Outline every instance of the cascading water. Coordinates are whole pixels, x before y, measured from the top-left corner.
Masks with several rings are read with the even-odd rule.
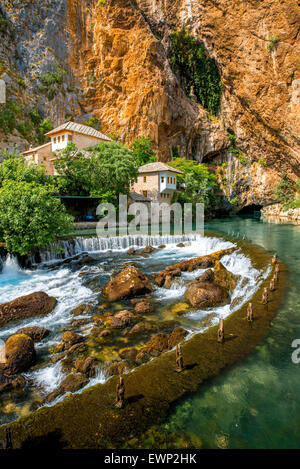
[[[167,266],[177,262],[232,247],[233,244],[220,238],[192,234],[181,236],[128,236],[108,238],[81,238],[73,240],[64,240],[39,253],[44,264],[36,265],[36,270],[21,270],[15,258],[8,257],[0,278],[0,297],[2,303],[36,291],[43,291],[57,299],[57,306],[51,314],[38,318],[34,317],[0,328],[0,339],[5,340],[21,327],[36,326],[44,327],[50,330],[50,335],[36,345],[39,362],[38,368],[25,374],[32,385],[33,392],[12,408],[10,403],[8,412],[0,411],[0,422],[5,422],[22,414],[28,402],[34,401],[36,394],[40,396],[39,405],[50,392],[59,387],[67,372],[62,368],[61,363],[49,363],[49,349],[59,343],[63,332],[69,329],[87,337],[93,327],[91,318],[99,304],[99,289],[110,279],[112,274],[129,260],[125,250],[131,247],[142,248],[148,245],[156,246],[167,245],[165,249],[156,249],[148,258],[138,253],[129,257],[143,272],[149,275],[162,270]],[[200,310],[188,311],[182,316],[169,317],[169,308],[182,301],[187,282],[201,274],[203,270],[189,273],[184,273],[180,279],[176,279],[170,289],[157,288],[153,294],[153,300],[155,304],[155,313],[146,319],[157,322],[174,319],[192,334],[208,327],[203,320],[214,313],[209,325],[213,324],[221,317],[225,317],[232,312],[229,305],[209,310]],[[226,267],[234,273],[242,276],[231,298],[240,298],[240,304],[246,301],[259,286],[261,272],[254,269],[249,259],[239,250],[229,256],[223,257],[222,261]],[[100,366],[105,367],[106,360],[120,359],[115,344],[103,354],[103,347],[93,349],[92,353],[100,356]],[[79,265],[77,255],[84,252],[94,253],[95,261],[92,265]],[[89,311],[76,316],[75,326],[72,310],[80,304],[88,304],[93,308]],[[106,379],[101,368],[90,382],[88,386],[102,382]],[[55,260],[75,256],[71,263],[53,266]],[[177,243],[184,243],[185,247],[181,248],[177,247]],[[64,398],[61,396],[53,402]]]
[[[39,251],[39,257],[42,263],[66,259],[84,252],[93,253],[97,252],[114,251],[118,250],[121,251],[131,248],[140,248],[148,246],[173,245],[180,243],[195,241],[201,242],[205,239],[207,245],[207,249],[213,249],[219,241],[217,238],[205,238],[199,234],[176,235],[174,236],[170,235],[160,236],[145,236],[147,235],[134,236],[98,237],[86,238],[81,237],[68,240],[63,240],[51,244],[46,248]],[[35,256],[31,256],[30,261],[33,265],[36,263]],[[208,239],[209,243],[207,244]]]

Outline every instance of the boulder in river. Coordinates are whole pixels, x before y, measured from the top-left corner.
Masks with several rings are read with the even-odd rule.
[[[5,366],[5,370],[10,374],[14,374],[26,371],[35,364],[36,360],[36,355],[33,341],[28,335],[22,334],[14,334],[8,338],[5,344],[6,360]]]
[[[149,245],[150,246],[146,246],[141,252],[141,254],[149,254],[155,251],[156,249],[153,247]]]
[[[201,308],[205,308],[226,305],[229,301],[229,294],[227,289],[213,282],[203,282],[195,280],[188,286],[185,292],[185,298],[192,306]]]
[[[94,377],[96,374],[96,370],[95,366],[96,360],[94,357],[88,357],[84,359],[78,358],[75,363],[75,370],[79,372],[90,378]]]
[[[30,327],[25,327],[20,329],[15,333],[18,334],[25,334],[31,338],[34,342],[39,342],[41,341],[50,334],[49,330],[45,328],[34,326]]]
[[[231,292],[236,288],[237,282],[240,277],[240,276],[234,274],[225,268],[225,266],[218,260],[217,260],[214,267],[214,279],[217,284],[226,288]]]
[[[135,317],[133,313],[127,310],[123,310],[108,319],[108,323],[112,329],[123,329],[131,324],[134,318]]]
[[[209,268],[214,267],[216,261],[221,259],[225,255],[229,255],[233,253],[237,248],[233,247],[225,250],[218,251],[209,255],[202,256],[186,260],[167,267],[164,271],[156,274],[153,274],[154,282],[157,286],[166,288],[170,288],[173,278],[181,276],[181,272],[190,272],[202,268]]]
[[[55,307],[57,302],[55,298],[50,296],[43,292],[37,292],[21,297],[9,302],[0,305],[0,326],[4,325],[12,321],[15,321],[35,316],[44,316],[52,312]]]
[[[109,301],[116,301],[130,298],[152,292],[153,288],[148,277],[144,274],[134,267],[129,267],[124,269],[105,285],[103,289],[103,295],[108,298]]]

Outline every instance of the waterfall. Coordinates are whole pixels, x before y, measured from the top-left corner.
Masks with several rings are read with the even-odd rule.
[[[17,258],[13,256],[9,255],[8,255],[6,259],[3,263],[2,271],[2,275],[5,275],[6,278],[13,278],[17,277],[20,271],[20,269]]]
[[[215,246],[221,242],[218,238],[208,238],[198,234],[197,233],[182,235],[167,235],[159,236],[135,235],[108,237],[94,237],[88,238],[80,237],[73,239],[58,241],[49,245],[48,247],[39,251],[38,256],[35,254],[28,259],[32,265],[39,263],[47,263],[59,260],[63,260],[84,253],[92,253],[110,251],[119,251],[126,250],[130,248],[142,248],[148,246],[170,245],[187,242],[200,241],[207,249],[212,251]]]

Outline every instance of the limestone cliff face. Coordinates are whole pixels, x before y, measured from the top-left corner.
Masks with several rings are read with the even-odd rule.
[[[64,122],[66,115],[80,121],[91,115],[98,117],[103,132],[117,134],[122,141],[129,143],[141,135],[148,135],[155,142],[161,161],[168,161],[175,150],[183,156],[207,162],[216,166],[224,191],[229,199],[236,199],[239,206],[252,204],[265,205],[272,200],[273,189],[282,172],[295,179],[300,176],[300,100],[299,33],[300,28],[299,3],[292,0],[127,0],[63,0],[19,1],[0,1],[17,32],[14,39],[18,44],[22,65],[17,62],[18,68],[33,89],[26,92],[44,114],[51,116],[55,123]],[[184,26],[189,27],[195,36],[204,41],[208,53],[217,63],[224,87],[221,110],[219,118],[212,118],[202,107],[186,96],[170,66],[168,58],[171,32]],[[48,100],[38,91],[36,74],[53,67],[57,61],[68,72],[54,99]],[[235,148],[241,153],[229,152],[228,132],[236,136]],[[9,3],[14,4],[14,12],[9,11]]]

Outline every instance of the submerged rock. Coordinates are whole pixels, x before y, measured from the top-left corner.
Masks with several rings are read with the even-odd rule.
[[[32,366],[36,364],[36,355],[33,341],[28,335],[22,334],[15,334],[8,338],[5,345],[6,359],[5,365],[5,370],[10,374],[14,374],[26,371]]]
[[[0,371],[0,393],[12,391],[18,389],[23,389],[26,384],[26,380],[23,376],[13,377],[10,376]]]
[[[95,366],[96,360],[94,357],[88,357],[84,359],[77,359],[75,363],[75,370],[85,375],[90,378],[94,377],[96,374],[96,370]]]
[[[150,246],[146,246],[141,252],[141,254],[149,254],[155,251],[156,249],[154,247]]]
[[[130,325],[131,325],[133,318],[135,317],[133,313],[127,310],[123,310],[108,319],[108,323],[112,329],[122,329]]]
[[[171,349],[184,340],[188,333],[188,331],[187,331],[181,327],[176,327],[169,336],[168,339],[168,347]]]
[[[85,255],[76,263],[79,265],[84,265],[92,263],[96,261],[97,260],[93,257],[89,255]]]
[[[136,254],[137,250],[134,248],[130,248],[129,250],[128,248],[127,255],[132,255]]]
[[[128,362],[126,361],[118,361],[113,363],[108,367],[107,372],[108,376],[113,376],[115,375],[119,376],[123,374],[127,374],[130,370],[130,366]]]
[[[133,267],[128,267],[122,271],[118,274],[104,286],[103,291],[103,295],[107,297],[111,301],[117,301],[122,299],[126,299],[152,292],[153,288],[148,277],[142,273],[137,269]]]
[[[55,307],[57,302],[55,298],[49,296],[43,292],[37,292],[26,296],[20,297],[10,302],[5,303],[0,305],[0,326],[1,326],[10,322],[35,316],[43,316],[48,314],[52,312]]]
[[[154,309],[150,302],[144,300],[137,303],[136,304],[134,308],[134,311],[139,314],[149,314],[154,312]]]
[[[78,316],[85,313],[90,313],[91,309],[91,306],[86,304],[82,304],[73,309],[70,313],[71,314],[75,316]]]
[[[35,342],[39,342],[41,341],[50,334],[49,330],[45,328],[34,326],[32,327],[25,327],[20,329],[15,333],[18,334],[24,334],[28,336]]]
[[[196,280],[191,283],[187,288],[185,292],[185,297],[190,304],[195,307],[205,308],[226,305],[229,301],[229,295],[228,290],[221,286],[213,282],[200,282]]]
[[[59,388],[54,391],[49,395],[48,396],[46,400],[47,402],[51,402],[59,396],[67,392],[75,392],[79,390],[87,384],[88,384],[89,380],[87,377],[82,374],[78,374],[72,373],[66,377],[61,384]]]
[[[145,348],[147,352],[148,352],[150,356],[155,357],[159,356],[162,352],[167,351],[169,347],[168,342],[168,335],[163,333],[159,333],[150,339],[147,343]]]
[[[83,341],[84,340],[83,336],[80,335],[70,331],[68,331],[64,333],[62,337],[62,341],[66,346],[66,348],[68,348]]]

